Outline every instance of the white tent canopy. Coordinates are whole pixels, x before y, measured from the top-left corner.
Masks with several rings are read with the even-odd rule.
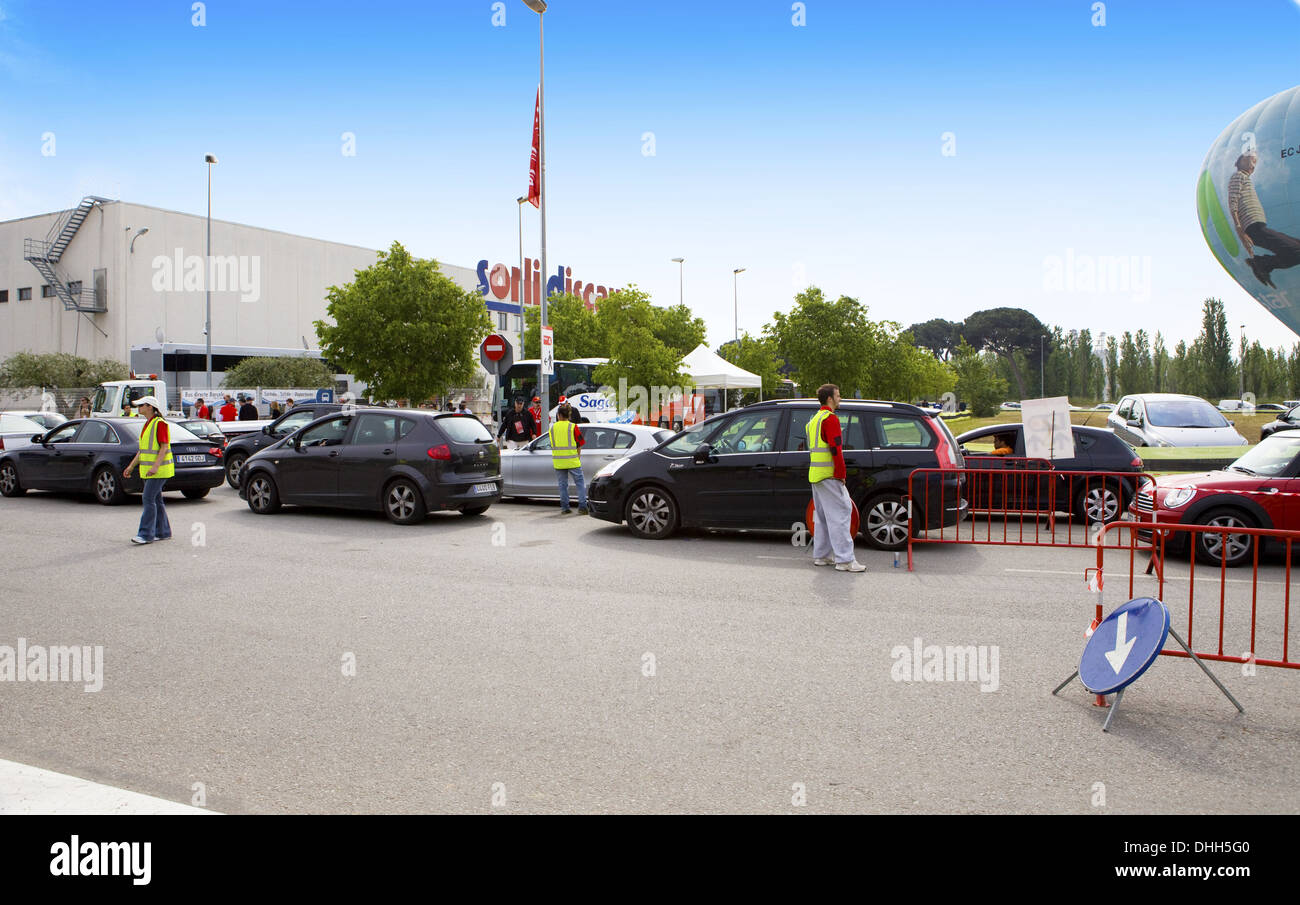
[[[729,389],[760,388],[763,382],[760,377],[727,361],[701,344],[683,359],[682,369],[690,376],[696,387]]]

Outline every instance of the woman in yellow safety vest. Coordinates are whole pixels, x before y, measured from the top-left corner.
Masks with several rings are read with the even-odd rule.
[[[141,545],[170,538],[172,534],[161,493],[167,480],[175,475],[175,471],[167,423],[161,416],[161,408],[155,396],[145,396],[136,403],[147,420],[141,432],[137,454],[123,471],[124,477],[129,478],[136,466],[140,465],[142,482],[144,486],[142,512],[137,535],[131,538],[132,544]]]

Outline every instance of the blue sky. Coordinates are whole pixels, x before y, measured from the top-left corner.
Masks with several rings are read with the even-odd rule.
[[[1295,84],[1300,7],[1294,0],[1106,2],[1104,27],[1094,27],[1091,0],[906,3],[806,1],[806,25],[795,26],[790,1],[621,3],[555,0],[546,15],[549,262],[605,285],[635,282],[663,304],[678,298],[677,256],[685,256],[685,300],[708,322],[713,345],[732,337],[732,270],[739,266],[740,329],[756,331],[807,282],[864,300],[874,317],[910,322],[1002,305],[1025,307],[1050,324],[1099,330],[1161,330],[1172,341],[1196,335],[1202,298],[1223,297],[1231,324],[1275,345],[1297,340],[1219,268],[1199,232],[1194,181],[1218,132],[1252,104]],[[504,0],[505,26],[490,1],[261,2],[210,0],[204,27],[194,27],[188,1],[0,0],[0,220],[69,207],[85,193],[194,212],[205,209],[204,151],[216,153],[214,216],[374,248],[400,240],[415,253],[471,268],[481,258],[514,264],[518,245],[516,197],[525,193],[538,57],[537,17],[518,0]],[[1150,259],[1150,286],[1098,293],[1050,290],[1044,269],[1065,256]],[[538,248],[537,217],[525,211],[525,252]],[[356,156],[341,154],[343,132],[356,135]],[[41,156],[45,132],[56,134],[56,156]],[[944,132],[954,134],[955,155],[944,155]]]

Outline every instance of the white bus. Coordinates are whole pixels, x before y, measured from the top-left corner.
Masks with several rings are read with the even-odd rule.
[[[204,343],[177,343],[165,342],[131,347],[129,366],[134,374],[156,374],[167,383],[170,394],[177,395],[175,400],[169,399],[167,403],[179,406],[179,392],[189,389],[219,389],[225,372],[247,358],[260,357],[280,358],[284,357],[309,358],[324,362],[334,375],[335,391],[340,394],[352,391],[358,399],[365,395],[366,386],[327,361],[319,350],[288,348],[212,345],[212,387],[207,387],[206,350]]]

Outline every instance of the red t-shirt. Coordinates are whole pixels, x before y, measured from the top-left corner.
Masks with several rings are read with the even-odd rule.
[[[227,403],[220,408],[221,421],[232,421],[236,420],[237,414],[237,410],[233,403]]]
[[[577,447],[580,448],[585,445],[585,441],[582,437],[579,429],[575,424],[573,430]]]
[[[846,468],[842,448],[842,431],[839,419],[828,407],[822,407],[822,411],[831,412],[830,416],[823,420],[821,426],[821,439],[830,446],[834,465],[834,472],[833,477],[840,480],[846,480]]]
[[[210,419],[210,408],[205,403],[205,405],[198,407],[197,416],[200,419]]]

